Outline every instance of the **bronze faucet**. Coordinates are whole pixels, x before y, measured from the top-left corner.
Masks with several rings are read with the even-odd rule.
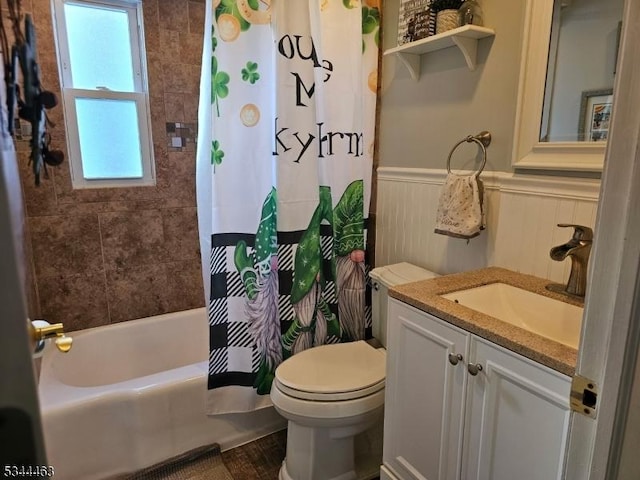
[[[572,238],[566,243],[562,245],[554,247],[550,250],[550,255],[553,260],[560,261],[564,260],[569,256],[571,259],[571,272],[566,286],[557,284],[549,284],[546,288],[551,291],[563,293],[583,298],[585,295],[586,289],[587,267],[593,239],[593,232],[591,228],[584,226],[572,224],[558,224],[559,227],[574,227],[574,232]]]

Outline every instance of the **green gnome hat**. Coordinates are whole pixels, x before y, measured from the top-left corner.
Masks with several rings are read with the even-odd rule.
[[[333,213],[334,243],[334,250],[337,256],[345,256],[355,250],[364,250],[364,217],[363,180],[356,180],[349,185],[345,190]]]
[[[330,187],[324,186],[320,186],[319,191],[319,204],[316,208],[307,228],[300,239],[296,252],[295,259],[293,283],[291,294],[291,303],[294,304],[302,300],[306,294],[310,291],[319,273],[322,277],[322,257],[320,241],[320,225],[323,219],[331,222],[332,218],[331,211],[331,194]]]
[[[257,279],[258,275],[265,277],[270,271],[271,267],[270,262],[271,256],[277,254],[277,193],[275,188],[271,189],[263,204],[259,226],[255,238],[255,250],[252,259],[248,256],[246,242],[240,241],[237,243],[234,254],[234,262],[244,284],[247,295],[250,300],[254,299],[257,293]]]

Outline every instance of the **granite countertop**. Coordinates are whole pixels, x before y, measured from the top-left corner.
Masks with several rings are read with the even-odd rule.
[[[426,312],[434,315],[454,325],[569,376],[574,375],[577,358],[577,350],[502,321],[439,296],[440,295],[497,282],[501,282],[548,297],[582,307],[584,303],[564,295],[548,291],[544,288],[551,281],[497,267],[489,267],[483,269],[444,276],[397,286],[389,290],[390,296]]]

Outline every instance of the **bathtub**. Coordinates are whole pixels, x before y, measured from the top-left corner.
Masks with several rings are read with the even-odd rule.
[[[286,427],[286,421],[271,407],[249,413],[205,416],[205,404],[208,346],[207,312],[202,308],[84,330],[69,334],[74,338],[73,349],[64,355],[48,344],[43,355],[39,389],[43,426],[49,463],[60,480],[98,480],[142,469],[198,447],[216,442],[225,450],[253,440]]]

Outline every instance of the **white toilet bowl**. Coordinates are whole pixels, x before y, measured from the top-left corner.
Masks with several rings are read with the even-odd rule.
[[[386,351],[377,349],[362,341],[355,342],[320,346],[303,351],[283,362],[276,370],[271,390],[271,399],[278,412],[288,420],[287,450],[279,478],[283,480],[351,480],[357,478],[355,456],[359,456],[358,472],[364,479],[378,476],[381,453]],[[434,277],[434,273],[408,263],[400,263],[374,269],[369,273],[373,282],[372,301],[372,329],[374,337],[386,346],[386,320],[388,289],[393,286]],[[354,448],[354,438],[357,434],[356,447],[362,447],[364,438],[367,448]],[[373,446],[380,440],[379,451]]]
[[[347,480],[356,479],[354,459],[354,436],[370,428],[382,418],[384,400],[385,350],[374,348],[364,341],[349,343],[326,345],[308,349],[288,359],[277,368],[271,391],[271,399],[278,412],[288,420],[287,452],[280,473],[280,480]]]

